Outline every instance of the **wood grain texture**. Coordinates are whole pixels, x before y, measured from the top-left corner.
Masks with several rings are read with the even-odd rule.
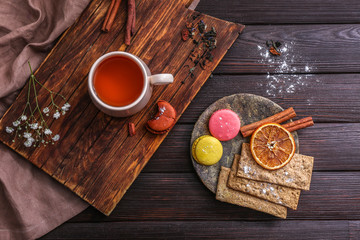
[[[179,123],[194,123],[203,111],[212,103],[225,96],[240,93],[250,93],[266,97],[275,102],[284,108],[294,107],[298,117],[301,118],[309,116],[313,117],[315,122],[342,122],[347,123],[360,122],[360,74],[315,74],[307,76],[298,75],[292,80],[287,80],[282,83],[273,83],[275,86],[288,88],[292,84],[296,85],[292,94],[285,91],[279,92],[278,90],[268,92],[272,89],[268,86],[269,80],[266,75],[216,75],[211,79],[208,80],[192,103],[180,119]],[[303,85],[295,83],[299,76],[303,77],[301,81]],[[280,75],[279,79],[283,79]]]
[[[343,24],[321,25],[313,24],[315,25],[284,25],[248,26],[240,38],[235,43],[214,73],[229,73],[233,74],[260,73],[275,72],[276,68],[282,63],[283,56],[278,57],[276,61],[272,64],[267,64],[258,62],[265,58],[260,56],[260,52],[257,47],[259,45],[265,47],[266,40],[278,40],[285,44],[293,44],[286,55],[293,59],[292,67],[297,67],[295,73],[304,72],[304,65],[309,64],[312,68],[309,73],[350,73],[359,72],[358,63],[360,59],[360,50],[357,46],[360,39],[360,25],[356,24]]]
[[[60,91],[69,101],[72,107],[66,117],[48,123],[53,132],[58,133],[63,137],[56,145],[45,148],[27,149],[20,142],[12,143],[9,135],[3,129],[14,121],[13,116],[20,115],[27,91],[26,87],[20,94],[18,100],[2,118],[0,130],[2,140],[16,151],[105,214],[109,215],[163,140],[167,134],[156,136],[146,131],[144,126],[154,111],[154,104],[160,99],[168,101],[175,107],[179,118],[245,26],[224,21],[208,16],[199,14],[184,7],[190,1],[163,1],[157,0],[137,1],[138,28],[132,39],[132,45],[125,50],[140,57],[149,67],[153,73],[169,72],[175,76],[174,83],[168,86],[155,87],[152,98],[146,108],[134,116],[127,118],[112,118],[98,111],[89,99],[87,91],[87,75],[93,62],[104,53],[120,49],[123,45],[126,9],[123,2],[118,18],[109,34],[101,33],[100,28],[110,1],[95,0],[81,17],[80,30],[76,24],[67,32],[55,48],[66,48],[65,52],[52,51],[46,61],[51,61],[50,71],[39,69],[35,76],[48,88]],[[192,21],[196,24],[200,20],[217,29],[217,48],[213,50],[214,60],[205,71],[198,67],[193,72],[195,77],[189,77],[189,70],[192,63],[188,57],[194,45],[192,41],[182,42],[180,32],[185,26],[185,21]],[[127,122],[134,122],[138,131],[136,136],[128,138]],[[43,106],[50,101],[44,91],[39,89],[39,105]],[[193,20],[193,14],[201,15]]]
[[[276,217],[249,209],[217,201],[214,194],[209,191],[201,182],[195,173],[143,173],[137,179],[129,191],[115,209],[110,217],[104,218],[95,210],[90,208],[79,215],[72,220],[77,222],[86,221],[160,221],[179,220],[208,221],[233,221],[248,220],[252,221],[271,220],[275,220]],[[360,212],[358,184],[360,180],[360,172],[313,172],[310,191],[303,191],[300,196],[298,208],[296,211],[290,210],[288,212],[287,221],[292,220],[357,220],[360,216]]]
[[[350,221],[349,224],[349,238],[353,240],[358,239],[360,239],[360,221]]]
[[[357,9],[359,8],[359,2],[356,0],[347,0],[340,2],[329,0],[306,0],[302,1],[286,0],[269,1],[257,0],[244,0],[240,1],[226,0],[210,0],[206,1],[201,1],[198,6],[197,10],[210,15],[233,22],[240,22],[246,24],[296,24],[331,23],[359,23],[360,13]]]
[[[359,1],[307,0],[302,1],[284,0],[274,1],[252,0],[202,0],[197,8],[200,12],[234,22],[250,24],[226,55],[214,72],[214,77],[208,80],[146,166],[143,171],[110,217],[106,217],[95,209],[91,207],[44,237],[44,239],[193,239],[262,239],[360,239],[359,193],[360,149],[356,143],[360,141],[360,117],[359,33]],[[289,211],[289,220],[282,221],[254,211],[214,201],[214,196],[203,185],[194,171],[189,154],[190,137],[195,121],[210,104],[222,97],[240,92],[260,95],[268,98],[285,108],[293,105],[300,117],[313,116],[316,122],[314,127],[299,131],[300,153],[315,156],[314,175],[310,191],[301,195],[298,211]],[[67,34],[71,34],[68,42],[53,49],[53,54],[59,55],[60,59],[46,59],[38,74],[54,80],[58,73],[52,74],[58,64],[67,66],[59,73],[61,77],[72,79],[71,75],[78,64],[86,64],[86,54],[82,61],[73,54],[73,63],[64,54],[73,46],[80,45],[77,51],[95,53],[86,43],[95,41],[105,41],[109,48],[103,52],[116,50],[122,47],[121,15],[115,22],[116,26],[108,36],[99,35],[96,28],[90,30],[86,25],[89,20],[100,24],[110,1],[91,1],[88,8],[78,21],[79,29],[70,28]],[[297,88],[294,93],[278,92],[274,95],[267,93],[267,72],[274,73],[277,68],[258,62],[262,59],[256,45],[264,46],[267,39],[279,40],[285,43],[295,42],[293,50],[295,74],[301,76],[309,74],[304,86]],[[68,118],[75,121],[89,117],[86,127],[107,124],[106,132],[125,123],[102,118],[87,98],[82,98],[84,112],[71,114]],[[68,161],[77,152],[64,146]],[[82,39],[76,37],[83,28],[89,34]],[[153,53],[149,44],[149,52],[144,54],[150,63]],[[67,165],[62,160],[54,166],[46,165],[50,168]],[[97,163],[90,152],[86,161]],[[305,64],[312,66],[311,72],[304,73]],[[56,86],[71,97],[72,93],[61,86]],[[96,141],[112,142],[110,138],[100,138]],[[88,132],[87,136],[92,140],[97,137]],[[138,33],[139,38],[150,37]],[[67,181],[76,181],[77,175]],[[171,68],[159,69],[158,73]],[[84,81],[77,77],[76,82]],[[87,129],[78,129],[81,133]]]
[[[266,232],[266,240],[279,239],[282,235],[288,239],[300,240],[309,239],[317,240],[320,239],[349,239],[350,236],[355,237],[351,227],[360,222],[358,221],[316,221],[316,224],[312,221],[298,221],[260,221],[256,222],[242,221],[174,221],[164,222],[160,221],[144,222],[131,222],[127,221],[114,223],[67,223],[45,236],[41,239],[72,239],[76,238],[97,239],[191,239],[202,239],[206,238],[217,239],[248,239],[258,239],[259,228]],[[309,232],[304,238],[304,229]]]
[[[313,127],[307,128],[298,131],[299,141],[299,149],[301,154],[312,156],[315,158],[314,165],[314,171],[360,171],[359,159],[360,149],[354,142],[360,141],[360,123],[349,124],[331,123],[316,123]],[[189,173],[194,172],[190,157],[190,140],[194,124],[177,124],[150,160],[142,172],[155,173],[172,173],[187,172]]]

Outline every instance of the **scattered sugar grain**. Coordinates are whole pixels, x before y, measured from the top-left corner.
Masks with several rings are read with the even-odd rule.
[[[267,73],[266,94],[274,97],[281,96],[285,94],[293,94],[300,90],[304,87],[308,86],[308,80],[311,75],[308,74],[304,75],[293,74],[298,71],[303,71],[309,74],[312,70],[314,68],[307,63],[304,67],[299,67],[291,66],[298,60],[304,58],[300,55],[294,54],[293,49],[295,44],[293,41],[288,43],[284,43],[280,50],[282,54],[281,56],[277,57],[270,55],[268,49],[259,45],[257,47],[259,54],[262,58],[258,62],[266,65],[270,68],[275,68],[274,70],[275,74]],[[262,87],[265,85],[259,82],[258,86]],[[315,82],[321,82],[318,78]]]
[[[295,181],[291,178],[289,178],[285,180],[288,184],[289,183]]]

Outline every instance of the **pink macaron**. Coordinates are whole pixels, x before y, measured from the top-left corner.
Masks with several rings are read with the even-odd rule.
[[[221,141],[227,141],[232,139],[238,135],[240,128],[240,120],[237,114],[231,110],[227,109],[222,109],[213,113],[209,121],[209,128],[211,135]]]

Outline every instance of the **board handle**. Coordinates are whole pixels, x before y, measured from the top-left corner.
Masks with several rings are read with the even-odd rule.
[[[188,9],[191,10],[195,10],[195,9],[199,3],[201,1],[199,0],[194,0],[190,3],[189,4]]]

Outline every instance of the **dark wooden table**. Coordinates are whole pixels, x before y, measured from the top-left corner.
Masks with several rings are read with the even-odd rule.
[[[113,212],[108,218],[91,207],[43,237],[43,239],[134,239],[140,238],[167,239],[221,238],[227,239],[360,239],[360,36],[360,0],[335,1],[331,0],[305,0],[301,1],[285,0],[270,1],[260,0],[202,0],[196,10],[201,12],[230,21],[246,24],[246,29],[229,51],[214,73],[214,77],[209,79],[192,103]],[[213,102],[220,98],[235,93],[251,93],[267,97],[285,108],[293,106],[300,117],[313,116],[316,126],[299,131],[300,153],[315,157],[314,172],[310,191],[301,193],[298,211],[289,210],[287,220],[283,220],[252,210],[216,201],[214,196],[199,180],[194,170],[189,156],[191,131],[199,115]],[[304,84],[292,93],[284,92],[269,93],[267,72],[274,73],[277,66],[272,67],[262,63],[257,46],[263,46],[268,39],[279,40],[284,43],[293,43],[293,55],[297,56],[292,65],[298,69],[294,72],[285,72],[281,75],[294,74],[303,77]],[[312,67],[310,72],[303,71],[306,64]]]

